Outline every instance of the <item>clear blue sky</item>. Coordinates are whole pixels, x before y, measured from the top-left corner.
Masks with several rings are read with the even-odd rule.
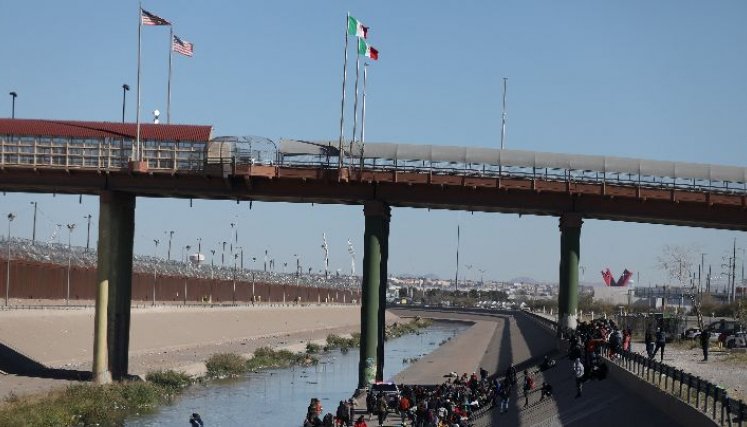
[[[196,44],[194,58],[174,56],[172,122],[214,125],[214,135],[257,135],[272,138],[337,139],[339,126],[344,22],[347,11],[370,27],[369,42],[380,51],[380,60],[368,68],[367,141],[496,147],[499,139],[502,76],[509,77],[507,148],[740,165],[744,167],[747,144],[747,3],[740,0],[710,2],[679,0],[612,2],[586,1],[413,1],[376,3],[360,1],[151,1],[142,7],[174,22],[177,35]],[[122,83],[130,84],[127,119],[134,121],[137,44],[137,2],[66,1],[5,1],[0,19],[0,86],[7,101],[0,114],[10,116],[10,90],[18,92],[16,117],[116,121],[121,117]],[[362,262],[363,215],[360,207],[255,203],[251,212],[247,203],[195,201],[140,198],[138,198],[135,252],[153,254],[155,237],[163,242],[165,230],[175,230],[173,253],[202,236],[204,252],[231,237],[230,222],[239,222],[239,239],[247,255],[260,257],[266,247],[276,259],[294,264],[293,254],[300,254],[303,264],[322,269],[321,233],[328,234],[332,268],[350,268],[345,241],[351,238]],[[557,279],[560,243],[557,218],[394,209],[391,227],[390,272],[453,276],[457,223],[462,225],[462,273],[476,279],[479,269],[486,270],[485,277],[503,279],[525,275],[552,282]],[[586,280],[601,281],[598,272],[609,265],[617,276],[624,267],[640,272],[642,284],[659,283],[665,278],[655,262],[665,244],[697,245],[717,272],[735,237],[740,247],[747,247],[743,233],[589,220],[582,230],[582,261]],[[85,246],[85,214],[99,215],[96,197],[38,195],[8,194],[0,196],[0,210],[19,214],[12,233],[30,237],[33,200],[40,202],[38,235],[47,239],[57,223],[78,223],[72,243]],[[143,28],[142,115],[147,121],[153,109],[166,110],[168,28]]]

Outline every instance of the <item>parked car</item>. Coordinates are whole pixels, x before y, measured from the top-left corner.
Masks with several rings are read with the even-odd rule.
[[[725,346],[728,348],[747,347],[747,332],[737,332],[733,334],[727,336],[724,340]]]
[[[371,390],[374,395],[378,397],[379,393],[383,393],[386,399],[388,408],[391,411],[398,411],[399,398],[400,392],[398,387],[395,383],[389,382],[378,382],[371,385]]]
[[[682,333],[682,338],[685,339],[697,339],[701,334],[701,330],[698,328],[689,328]]]

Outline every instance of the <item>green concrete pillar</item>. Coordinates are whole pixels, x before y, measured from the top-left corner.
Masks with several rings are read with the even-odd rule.
[[[111,382],[111,375],[108,369],[107,359],[107,314],[109,283],[109,257],[111,240],[110,229],[112,212],[111,205],[111,193],[102,193],[100,197],[98,246],[97,273],[97,287],[95,313],[94,338],[93,381],[98,384],[106,384]]]
[[[136,197],[132,194],[117,192],[110,192],[106,196],[102,195],[102,203],[108,199],[108,225],[109,231],[107,244],[104,253],[99,252],[99,258],[106,257],[108,265],[108,294],[107,333],[108,363],[112,378],[116,380],[122,380],[127,377],[128,366],[131,297],[132,293],[132,269],[135,205]]]
[[[385,239],[385,234],[389,217],[389,208],[378,202],[371,202],[364,206],[365,225],[364,242],[363,274],[361,302],[361,337],[358,388],[365,388],[375,380],[378,367],[378,348],[380,324],[379,325],[380,306],[383,302],[380,298],[382,243]]]
[[[576,314],[578,303],[579,283],[580,237],[581,228],[583,221],[579,214],[567,213],[560,217],[559,226],[561,234],[561,250],[559,275],[558,322],[561,330],[567,328],[576,329]]]
[[[383,233],[380,240],[381,252],[379,288],[378,334],[377,351],[377,367],[375,380],[380,382],[384,380],[385,340],[385,335],[386,321],[385,317],[386,309],[386,301],[388,270],[388,243],[390,224],[391,212],[389,207],[385,205],[381,208],[385,211],[382,215],[383,219]]]

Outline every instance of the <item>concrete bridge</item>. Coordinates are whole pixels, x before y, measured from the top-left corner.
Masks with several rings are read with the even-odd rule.
[[[580,234],[584,218],[656,223],[740,230],[747,228],[747,168],[657,161],[646,160],[477,148],[374,144],[345,147],[328,142],[288,141],[272,142],[272,155],[262,155],[258,141],[235,138],[213,138],[211,126],[169,125],[6,119],[0,120],[0,191],[50,192],[100,195],[96,329],[94,347],[94,378],[100,382],[127,376],[131,295],[134,218],[136,197],[169,197],[352,204],[362,205],[365,219],[361,322],[362,330],[359,383],[361,387],[383,378],[384,312],[391,207],[413,207],[558,216],[560,232],[559,304],[560,326],[574,328],[577,305]]]

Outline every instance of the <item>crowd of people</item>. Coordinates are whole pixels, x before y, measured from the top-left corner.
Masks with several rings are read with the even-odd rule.
[[[603,351],[607,351],[608,357],[613,358],[623,350],[629,351],[631,334],[629,330],[622,331],[612,320],[604,319],[599,319],[589,323],[583,322],[578,325],[576,330],[569,333],[569,346],[568,357],[571,363],[571,369],[575,379],[576,387],[576,398],[580,398],[582,394],[583,384],[590,379],[602,380],[606,378],[608,369],[602,358]]]

